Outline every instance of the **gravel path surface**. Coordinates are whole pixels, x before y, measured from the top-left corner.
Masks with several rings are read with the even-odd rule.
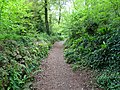
[[[101,89],[93,88],[91,84],[90,86],[91,80],[91,75],[92,73],[88,71],[85,71],[73,72],[70,66],[71,65],[66,64],[64,59],[63,52],[63,43],[65,42],[60,41],[62,42],[56,42],[53,47],[49,53],[49,55],[47,59],[45,60],[44,61],[41,66],[42,66],[43,72],[40,73],[35,76],[36,79],[34,85],[33,85],[35,89],[33,90],[99,90]]]

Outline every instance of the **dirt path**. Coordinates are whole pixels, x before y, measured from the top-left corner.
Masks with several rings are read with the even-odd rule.
[[[44,61],[42,65],[43,71],[43,72],[38,74],[37,76],[36,74],[36,81],[33,86],[35,86],[33,87],[37,89],[38,90],[99,90],[97,89],[98,88],[94,89],[91,84],[90,86],[91,79],[90,81],[91,76],[91,72],[82,71],[81,73],[81,71],[77,72],[73,72],[70,66],[71,65],[66,64],[63,56],[63,42],[56,42],[53,47],[49,54],[48,58]]]

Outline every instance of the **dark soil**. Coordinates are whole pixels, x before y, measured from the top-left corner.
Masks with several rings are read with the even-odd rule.
[[[63,43],[65,42],[56,42],[53,47],[49,53],[49,54],[48,58],[44,60],[41,66],[42,66],[43,71],[35,76],[35,80],[36,79],[33,85],[34,90],[101,90],[92,86],[94,86],[92,81],[93,77],[93,72],[92,72],[89,70],[85,70],[74,72],[72,70],[71,66],[68,64],[66,64],[64,59],[63,52]]]

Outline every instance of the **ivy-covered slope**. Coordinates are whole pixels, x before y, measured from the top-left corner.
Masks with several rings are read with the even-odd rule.
[[[73,68],[89,68],[93,70],[97,70],[99,74],[96,78],[96,81],[99,87],[103,88],[106,90],[119,90],[120,88],[120,25],[119,27],[120,21],[120,16],[119,18],[120,12],[119,8],[120,4],[118,1],[119,0],[112,1],[108,0],[104,1],[105,0],[99,0],[92,2],[92,0],[89,0],[86,5],[82,9],[80,8],[72,13],[69,17],[68,21],[66,22],[67,24],[68,30],[70,33],[69,37],[66,42],[65,45],[65,52],[66,62],[69,63],[74,63]]]
[[[0,90],[22,90],[29,87],[24,87],[24,85],[25,85],[33,79],[33,75],[35,74],[36,70],[39,70],[40,60],[47,56],[49,48],[50,48],[51,44],[49,40],[45,41],[39,39],[39,41],[38,43],[36,38],[21,37],[19,40],[6,40],[0,41],[1,45],[0,43]],[[44,37],[44,38],[48,39],[45,37]]]

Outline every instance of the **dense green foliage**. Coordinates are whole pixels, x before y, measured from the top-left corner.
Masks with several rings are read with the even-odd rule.
[[[59,36],[58,34],[51,31],[51,35],[47,35],[45,27],[44,14],[44,7],[43,9],[44,4],[43,1],[33,0],[0,0],[0,90],[29,90],[31,84],[29,82],[34,79],[33,78],[34,74],[42,70],[39,70],[40,61],[48,55],[48,51],[53,43],[57,40],[59,40]]]
[[[77,10],[74,10],[67,20],[66,25],[66,26],[70,33],[69,35],[69,39],[66,41],[65,48],[65,53],[66,61],[67,63],[71,63],[75,64],[72,66],[75,68],[81,67],[86,68],[88,68],[88,67],[94,70],[98,70],[99,74],[96,78],[96,81],[100,87],[105,89],[106,90],[120,90],[120,24],[119,26],[120,20],[120,4],[119,0],[113,0],[115,1],[109,0],[86,0],[86,2],[83,1],[85,0],[76,0],[76,4],[79,1],[81,1],[80,4],[84,3],[86,5],[81,5],[84,7],[79,8],[79,3],[75,5],[76,9]]]
[[[98,76],[96,77],[96,81],[99,87],[103,88],[106,90],[120,90],[120,2],[119,0],[59,0],[0,0],[0,90],[23,90],[29,88],[31,84],[28,83],[34,78],[32,78],[37,71],[41,71],[38,68],[42,59],[46,57],[51,46],[55,41],[63,38],[67,39],[65,45],[65,55],[67,63],[72,63],[74,69],[79,68],[89,68],[93,70],[98,71]],[[70,1],[74,4],[72,7],[69,6]],[[49,27],[49,36],[47,29]],[[44,12],[46,7],[47,13]],[[47,22],[48,25],[46,25],[46,18]],[[47,1],[46,5],[44,1]],[[68,2],[68,8],[66,6]],[[69,36],[67,40],[68,33]]]
[[[35,31],[42,32],[44,31],[44,23],[42,18],[40,18],[44,15],[39,13],[42,13],[42,10],[39,4],[41,3],[33,2],[29,2],[26,0],[0,0],[0,28],[0,39],[3,39],[11,35],[7,35],[5,34],[10,34],[25,35],[29,33],[35,33]],[[4,34],[6,35],[3,35]]]
[[[24,85],[30,81],[31,81],[32,78],[34,74],[33,72],[38,69],[39,71],[38,67],[40,64],[40,60],[46,56],[47,56],[50,44],[49,45],[50,41],[45,41],[38,39],[39,41],[37,44],[37,39],[34,38],[22,37],[21,36],[20,40],[9,40],[1,41],[0,61],[0,90],[24,90]],[[25,87],[25,88],[29,88],[27,87]]]

